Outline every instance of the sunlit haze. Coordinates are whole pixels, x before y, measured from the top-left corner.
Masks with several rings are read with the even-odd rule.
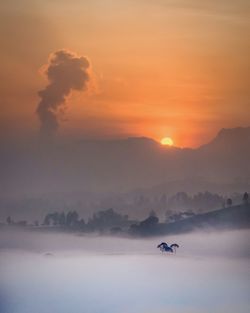
[[[175,146],[186,147],[198,146],[211,140],[222,127],[249,126],[249,56],[250,52],[249,39],[250,26],[249,1],[245,0],[235,1],[230,0],[178,1],[119,0],[87,1],[9,0],[0,4],[1,53],[1,136],[35,136],[40,123],[35,113],[39,99],[37,93],[47,85],[47,76],[41,74],[41,69],[47,62],[49,56],[62,48],[88,58],[91,65],[91,75],[86,92],[73,89],[65,107],[60,109],[60,125],[57,136],[81,139],[98,139],[123,138],[132,136],[147,137],[160,141],[166,134],[174,139]]]

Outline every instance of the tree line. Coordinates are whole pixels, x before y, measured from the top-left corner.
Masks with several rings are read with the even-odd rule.
[[[117,212],[111,208],[105,210],[101,210],[95,213],[87,220],[82,219],[76,210],[71,210],[67,212],[63,211],[60,212],[56,211],[46,214],[41,224],[36,220],[32,226],[44,228],[57,228],[70,231],[94,232],[105,233],[107,232],[112,233],[120,233],[125,231],[134,234],[138,233],[143,234],[152,234],[157,229],[157,225],[160,223],[157,214],[154,210],[150,210],[149,216],[141,221],[133,220],[129,219],[128,215],[125,215]],[[176,213],[169,214],[169,211],[166,212],[166,218],[163,224],[174,223],[197,215],[191,211],[184,210]],[[23,221],[15,222],[9,215],[6,220],[8,225],[27,226],[27,222]],[[245,192],[242,197],[242,204],[249,204],[249,196],[247,192]],[[228,198],[224,206],[231,207],[233,204],[231,198]],[[185,197],[182,193],[182,199]]]

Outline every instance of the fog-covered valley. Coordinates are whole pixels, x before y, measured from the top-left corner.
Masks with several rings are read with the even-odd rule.
[[[203,232],[149,239],[132,239],[109,237],[84,236],[16,231],[1,231],[0,247],[1,261],[0,273],[1,277],[0,291],[1,295],[1,312],[8,313],[44,313],[51,312],[55,313],[82,312],[146,313],[151,312],[198,313],[209,312],[228,313],[235,312],[244,313],[249,312],[250,305],[249,296],[249,280],[250,272],[249,261],[250,257],[249,230],[241,231]],[[170,244],[176,242],[181,246],[175,254],[161,253],[156,247],[162,240]]]

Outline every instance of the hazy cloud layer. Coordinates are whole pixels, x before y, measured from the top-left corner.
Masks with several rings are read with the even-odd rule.
[[[106,312],[111,313],[211,313],[249,313],[249,231],[229,232],[198,233],[145,240],[99,237],[62,235],[56,234],[21,233],[1,234],[0,239],[0,254],[1,260],[0,273],[1,277],[0,286],[1,312],[8,313],[46,313],[50,312],[57,313],[81,312],[94,313]],[[176,254],[161,254],[156,247],[163,238],[167,242],[178,242],[181,246]]]
[[[59,122],[58,118],[61,110],[65,104],[66,98],[72,90],[84,90],[87,88],[87,84],[90,78],[89,70],[90,64],[87,58],[83,56],[77,56],[73,53],[65,50],[59,50],[52,54],[46,67],[46,73],[49,83],[45,88],[38,93],[41,99],[36,110],[38,116],[41,123],[41,133],[44,135],[51,135],[59,128]]]

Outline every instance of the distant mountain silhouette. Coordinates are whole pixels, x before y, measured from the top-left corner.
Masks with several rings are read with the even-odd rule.
[[[192,156],[190,156],[190,162],[194,162],[191,166],[193,172],[200,173],[200,176],[211,182],[222,183],[234,182],[245,183],[249,182],[250,174],[250,164],[249,160],[250,156],[250,128],[222,129],[215,138],[209,143],[200,147],[192,152]]]
[[[200,147],[200,149],[211,149],[212,146],[214,148],[212,149],[217,149],[221,151],[225,150],[223,149],[227,149],[230,151],[240,149],[244,147],[248,149],[249,152],[249,145],[245,144],[250,142],[250,127],[242,128],[244,127],[237,127],[239,128],[225,129],[221,129],[217,135],[211,142]]]
[[[2,174],[0,180],[2,195],[27,194],[39,194],[51,192],[70,192],[82,190],[96,192],[122,192],[141,187],[146,188],[166,183],[182,181],[190,182],[199,180],[203,181],[205,189],[206,181],[210,184],[240,184],[247,187],[250,179],[250,127],[246,128],[222,129],[211,142],[196,149],[184,149],[172,147],[164,147],[150,138],[130,138],[123,140],[99,141],[84,141],[65,144],[43,145],[36,143],[5,149],[0,158],[0,168]]]

